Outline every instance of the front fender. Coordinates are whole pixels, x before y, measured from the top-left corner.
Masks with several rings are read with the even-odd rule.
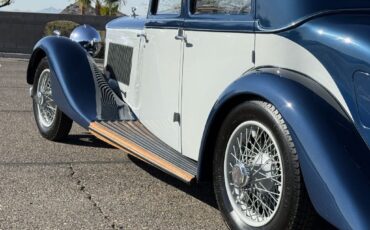
[[[97,118],[96,103],[96,88],[94,83],[94,79],[89,59],[89,54],[78,44],[67,38],[54,36],[44,38],[37,43],[35,47],[29,63],[28,71],[27,82],[32,84],[35,71],[39,60],[45,55],[48,59],[52,74],[52,78],[51,80],[53,91],[53,98],[61,111],[82,126],[87,128],[90,122]]]
[[[370,188],[369,178],[370,172],[370,151],[354,126],[353,122],[336,101],[324,88],[309,78],[297,73],[280,69],[267,69],[249,73],[232,84],[227,88],[216,103],[207,123],[207,127],[211,127],[226,105],[237,98],[260,98],[273,104],[280,112],[287,124],[297,149],[304,180],[311,200],[318,213],[337,227],[344,229],[366,229],[370,224],[370,198],[369,194]],[[203,138],[201,153],[205,151],[209,134],[207,128]]]

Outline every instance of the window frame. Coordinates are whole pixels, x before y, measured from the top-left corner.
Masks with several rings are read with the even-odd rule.
[[[244,18],[249,15],[252,14],[254,1],[252,0],[251,1],[251,9],[248,13],[242,14],[231,14],[221,13],[217,14],[207,13],[197,14],[195,13],[196,9],[196,2],[199,0],[188,0],[189,2],[189,7],[188,12],[190,16],[198,16],[205,15],[205,17],[210,17],[215,16],[215,20],[216,19],[219,17],[227,17]]]
[[[187,15],[190,20],[198,19],[200,20],[204,20],[208,19],[208,20],[229,21],[244,21],[242,22],[254,21],[255,15],[255,9],[254,11],[255,1],[253,0],[251,2],[251,9],[249,13],[247,14],[194,14],[192,11],[192,7],[195,7],[193,2],[196,0],[187,0]]]
[[[181,0],[181,9],[179,14],[156,14],[157,9],[157,5],[159,0],[151,0],[150,3],[147,16],[147,20],[145,24],[146,29],[147,28],[161,28],[176,29],[182,27],[184,22],[185,16],[185,7],[188,0]]]
[[[186,0],[186,14],[184,28],[187,30],[215,31],[236,32],[255,32],[255,12],[256,0],[251,0],[251,11],[247,14],[240,14],[236,15],[232,14],[193,14],[191,6],[194,6],[194,0]]]
[[[165,14],[166,13],[161,14],[157,14],[159,4],[161,0],[152,0],[150,4],[148,13],[148,17],[155,17],[159,18],[164,17],[164,18],[168,17],[170,18],[179,17],[183,15],[184,4],[184,0],[180,0],[180,9],[178,14],[174,13],[174,14],[169,13]]]

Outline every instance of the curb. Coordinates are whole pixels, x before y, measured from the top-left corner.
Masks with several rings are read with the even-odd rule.
[[[30,56],[30,54],[14,53],[6,53],[0,52],[0,58],[8,58],[23,59],[30,59],[31,54]]]
[[[0,52],[0,58],[7,58],[22,59],[26,59],[26,60],[30,59],[31,55],[31,54],[14,53],[8,53]],[[100,64],[104,64],[104,59],[96,58],[98,59],[94,59],[96,63]]]

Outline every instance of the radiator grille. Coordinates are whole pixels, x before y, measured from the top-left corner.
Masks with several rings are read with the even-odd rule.
[[[109,43],[108,57],[106,69],[110,72],[110,74],[119,81],[127,85],[131,84],[130,83],[130,80],[132,65],[133,48],[128,46],[121,45],[113,43]]]

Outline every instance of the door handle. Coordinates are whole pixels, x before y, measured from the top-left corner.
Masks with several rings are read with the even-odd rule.
[[[178,40],[185,41],[186,43],[187,39],[186,35],[178,35],[174,37],[176,38],[174,39]]]
[[[148,39],[146,33],[142,32],[144,33],[141,33],[137,34],[137,37],[141,38],[141,37],[145,39],[146,42],[148,42]]]
[[[175,36],[175,39],[178,40],[183,41],[186,47],[192,47],[194,46],[190,43],[188,41],[187,35],[185,34],[183,29],[182,28],[178,30],[178,35]]]
[[[187,43],[187,37],[185,33],[184,35],[184,31],[181,27],[178,31],[178,33],[175,37],[176,40],[185,41],[183,42]]]

